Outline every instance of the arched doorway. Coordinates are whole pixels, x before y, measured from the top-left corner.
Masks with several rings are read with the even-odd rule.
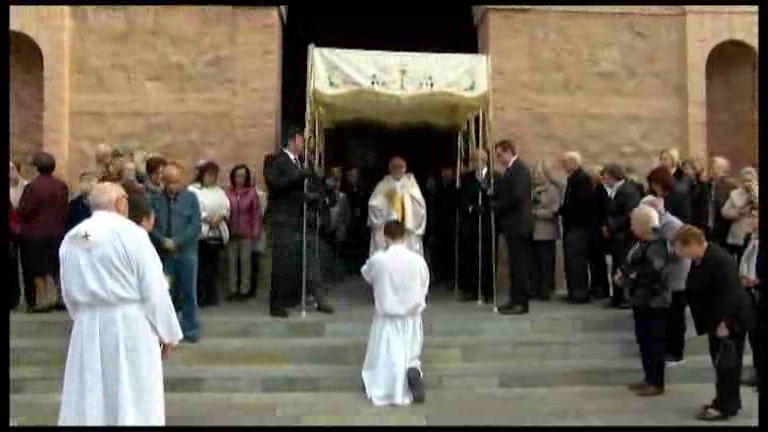
[[[10,31],[10,153],[12,158],[24,162],[35,152],[43,149],[44,79],[43,73],[44,65],[42,51],[36,42],[30,37],[20,32]]]
[[[706,66],[707,146],[709,155],[721,155],[731,160],[734,168],[757,164],[758,132],[757,56],[755,49],[744,42],[732,40],[718,44],[709,54]]]

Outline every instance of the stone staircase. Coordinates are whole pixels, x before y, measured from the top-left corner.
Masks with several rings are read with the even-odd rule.
[[[681,425],[690,422],[697,406],[711,397],[713,376],[704,338],[691,339],[687,348],[687,363],[668,371],[669,393],[664,397],[647,400],[634,397],[623,387],[641,376],[630,311],[605,310],[597,305],[571,306],[559,303],[532,303],[532,313],[522,317],[495,316],[488,306],[454,303],[447,292],[434,292],[424,317],[426,337],[423,362],[428,393],[428,404],[398,410],[373,408],[364,399],[360,374],[372,312],[362,286],[355,283],[336,288],[332,298],[338,312],[330,317],[310,312],[303,319],[297,313],[287,320],[270,319],[261,301],[202,310],[203,338],[199,344],[180,346],[165,365],[168,423],[187,425],[214,424],[260,425],[315,424],[509,424],[648,424],[648,410],[653,409],[653,424]],[[55,424],[71,321],[64,313],[40,316],[15,313],[11,315],[10,371],[11,419],[20,425]],[[756,396],[744,389],[745,412],[735,420],[744,424],[757,423]]]

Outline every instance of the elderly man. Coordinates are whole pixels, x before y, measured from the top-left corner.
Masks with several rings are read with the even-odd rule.
[[[612,270],[614,274],[623,264],[632,242],[632,234],[630,228],[630,215],[633,209],[637,207],[641,198],[636,188],[626,181],[624,170],[620,165],[611,163],[605,166],[603,170],[603,181],[608,197],[604,214],[606,218],[603,222],[602,231],[604,238],[608,241],[612,260]],[[631,306],[626,299],[626,292],[620,287],[614,286],[611,300],[607,307],[627,309]]]
[[[407,171],[406,161],[397,155],[389,161],[389,174],[377,184],[369,201],[369,215],[368,222],[371,229],[371,240],[370,255],[384,249],[386,245],[383,233],[383,227],[386,222],[393,220],[401,222],[406,229],[405,244],[413,251],[424,256],[422,240],[426,227],[427,217],[426,203],[415,177]]]
[[[100,143],[95,147],[94,154],[95,161],[96,167],[95,169],[100,179],[108,178],[110,174],[109,173],[109,166],[112,160],[112,149],[108,145],[104,143]]]
[[[707,241],[703,232],[697,228],[686,225],[679,229],[675,237],[675,251],[678,255],[691,260],[691,267],[686,284],[686,293],[697,334],[701,335],[706,334],[709,340],[709,350],[716,373],[716,398],[704,406],[699,414],[699,419],[707,421],[723,420],[736,415],[741,408],[740,387],[744,344],[746,335],[753,327],[755,317],[752,302],[747,291],[741,284],[737,263],[729,253],[721,247]]]
[[[686,329],[685,313],[687,305],[685,294],[685,285],[690,266],[690,261],[671,252],[668,257],[668,261],[664,273],[664,280],[671,292],[671,300],[666,321],[666,366],[674,366],[680,364],[684,358],[685,337]],[[665,209],[665,203],[663,199],[655,196],[646,196],[639,204],[654,208],[659,214],[660,233],[667,240],[669,249],[673,248],[674,237],[679,229],[684,225],[678,218]]]
[[[181,311],[181,324],[184,335],[184,342],[195,343],[199,340],[198,330],[196,285],[198,262],[197,256],[198,238],[201,228],[201,207],[195,194],[187,189],[183,169],[179,164],[171,162],[163,170],[164,194],[148,194],[147,196],[156,218],[156,223],[149,236],[157,249],[162,260],[165,273],[171,282],[174,296]]]
[[[162,359],[183,336],[170,298],[160,259],[154,250],[146,231],[128,219],[127,194],[117,184],[103,183],[95,186],[89,198],[94,214],[67,234],[60,249],[62,292],[67,309],[74,322],[71,334],[64,379],[59,426],[137,426],[142,425],[163,426],[165,418]]]
[[[564,231],[564,238],[563,242],[568,301],[572,303],[586,303],[590,301],[590,291],[589,264],[591,244],[597,229],[597,213],[596,208],[597,200],[593,181],[589,174],[582,168],[582,156],[577,152],[566,152],[562,158],[562,166],[568,177],[563,201],[559,211]],[[596,297],[606,297],[607,293],[596,292]],[[593,279],[597,279],[597,275],[593,275]]]
[[[643,397],[659,396],[665,392],[665,345],[667,310],[671,301],[669,286],[664,279],[664,273],[668,260],[668,246],[659,229],[659,216],[657,210],[650,207],[640,205],[631,212],[631,230],[636,240],[629,252],[625,261],[614,277],[615,283],[631,293],[636,339],[639,346],[644,375],[643,381],[629,385],[630,390]]]

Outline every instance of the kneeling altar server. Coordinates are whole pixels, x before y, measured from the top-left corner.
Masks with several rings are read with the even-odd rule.
[[[362,275],[373,288],[375,303],[375,313],[370,333],[362,374],[366,394],[374,405],[408,405],[412,402],[421,403],[425,399],[420,360],[423,342],[423,331],[421,314],[425,307],[429,284],[429,269],[422,256],[408,248],[405,242],[405,228],[401,222],[392,221],[385,224],[383,232],[388,249],[376,253],[370,257],[362,269]]]
[[[128,219],[128,196],[118,184],[102,183],[95,186],[89,198],[94,215],[72,229],[66,236],[60,248],[62,294],[66,307],[74,322],[71,333],[64,378],[59,426],[165,425],[165,411],[162,360],[172,346],[180,341],[182,333],[169,293],[161,262],[145,229]]]

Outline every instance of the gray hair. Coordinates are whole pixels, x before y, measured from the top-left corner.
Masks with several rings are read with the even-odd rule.
[[[569,151],[565,153],[564,152],[563,159],[567,161],[571,161],[580,166],[582,165],[583,161],[582,155],[579,152],[575,151]]]
[[[94,186],[88,198],[92,211],[114,211],[116,208],[116,203],[121,197],[126,195],[125,190],[119,185],[115,183],[103,182],[104,183],[99,183]]]
[[[647,205],[640,205],[634,209],[631,214],[631,220],[637,222],[640,226],[649,230],[660,226],[660,219],[659,212],[655,209]]]

